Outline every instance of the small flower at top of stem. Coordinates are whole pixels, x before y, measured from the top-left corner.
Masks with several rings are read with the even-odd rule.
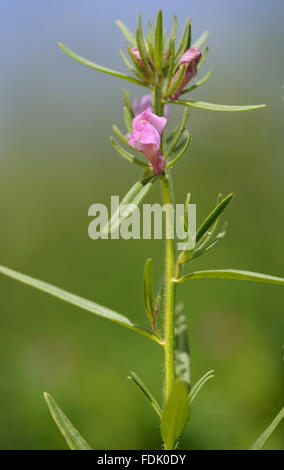
[[[150,107],[140,114],[139,114],[134,118],[132,123],[133,131],[128,143],[132,147],[137,150],[142,152],[151,163],[155,174],[158,175],[162,173],[165,163],[165,157],[160,153],[161,135],[167,122],[166,118],[155,115]]]
[[[135,115],[136,116],[144,111],[150,107],[152,112],[153,111],[152,106],[152,94],[147,94],[149,95],[145,95],[141,98],[137,98],[133,101],[132,106],[133,111]],[[164,108],[164,114],[165,118],[169,119],[170,112],[169,105],[165,105]]]
[[[184,76],[180,85],[176,91],[171,97],[172,100],[177,100],[180,94],[183,89],[193,77],[195,77],[198,71],[197,66],[199,62],[202,55],[200,49],[194,47],[189,49],[184,53],[179,62],[179,68],[186,64],[186,68]],[[174,76],[172,80],[172,85],[173,85],[179,73],[179,69]]]

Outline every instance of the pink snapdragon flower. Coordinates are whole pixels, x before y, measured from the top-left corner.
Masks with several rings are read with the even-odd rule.
[[[150,107],[140,114],[139,114],[134,118],[132,124],[133,132],[128,142],[131,147],[139,151],[143,152],[146,157],[151,163],[155,174],[157,175],[161,174],[165,163],[165,159],[160,150],[162,132],[167,122],[166,118],[155,115]]]
[[[147,94],[149,95],[145,95],[141,98],[137,98],[133,101],[132,106],[133,111],[135,115],[136,116],[144,111],[150,107],[152,112],[152,98],[151,94]],[[169,105],[165,105],[164,108],[164,115],[168,120],[170,112]]]
[[[184,76],[180,85],[176,91],[171,97],[172,100],[177,100],[180,94],[183,89],[192,78],[196,75],[198,70],[197,67],[198,64],[202,55],[200,49],[194,47],[189,49],[185,52],[181,58],[179,64],[179,68],[186,64],[186,68]],[[172,85],[175,81],[179,73],[179,69],[174,76],[172,80]]]

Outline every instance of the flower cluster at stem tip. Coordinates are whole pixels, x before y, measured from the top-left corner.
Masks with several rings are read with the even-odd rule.
[[[164,111],[164,117],[160,117],[153,113],[152,105],[152,99],[151,95],[146,95],[139,99],[134,100],[133,105],[133,111],[135,116],[132,122],[132,135],[127,134],[128,140],[128,145],[144,154],[151,164],[155,175],[160,175],[165,165],[165,158],[160,151],[161,141],[161,136],[169,115],[169,108],[166,104]],[[171,83],[171,89],[173,89],[179,79],[181,72],[181,68],[185,65],[181,80],[177,88],[170,98],[174,100],[178,99],[182,91],[192,78],[196,77],[197,71],[197,66],[202,55],[200,49],[194,47],[187,49],[180,59],[178,69],[172,78]],[[142,61],[138,48],[132,48],[131,51],[143,73],[147,73]]]

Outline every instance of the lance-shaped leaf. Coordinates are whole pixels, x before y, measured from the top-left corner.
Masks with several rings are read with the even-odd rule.
[[[116,23],[119,28],[125,37],[128,42],[133,46],[131,47],[136,47],[136,43],[134,35],[132,34],[128,28],[124,25],[122,21],[118,20],[116,20]]]
[[[162,412],[160,407],[156,399],[142,380],[137,374],[130,370],[129,375],[127,378],[133,382],[144,394],[149,401],[151,405],[155,411],[158,415],[161,420],[162,416]]]
[[[111,137],[110,136],[110,140],[112,145],[117,152],[124,158],[131,163],[136,165],[142,168],[146,169],[150,168],[149,165],[144,162],[143,162],[137,158],[129,152],[122,147],[116,140]]]
[[[120,48],[120,51],[119,51],[122,58],[126,66],[134,75],[139,75],[136,72],[136,70],[128,60],[123,51]]]
[[[190,48],[191,38],[191,18],[188,18],[188,19],[185,25],[179,45],[177,49],[176,55],[175,60],[176,58],[176,68],[178,67],[179,61],[181,57],[186,50]]]
[[[207,382],[211,379],[215,377],[214,373],[215,371],[214,370],[210,370],[199,379],[192,389],[189,394],[189,401],[191,406],[192,404],[195,399],[197,395],[206,383]]]
[[[153,76],[153,72],[149,65],[147,58],[147,53],[146,46],[144,40],[142,28],[141,13],[139,16],[138,22],[138,26],[136,36],[137,45],[142,63],[144,68],[149,76]]]
[[[191,140],[192,134],[191,134],[186,131],[186,141],[184,146],[182,149],[175,158],[172,159],[166,166],[166,168],[170,168],[171,167],[175,164],[176,164],[179,159],[183,156],[187,149],[189,145]]]
[[[152,276],[152,259],[148,258],[145,264],[144,270],[143,281],[144,300],[146,312],[151,323],[151,324],[155,324],[155,319],[153,309],[153,297]]]
[[[0,265],[0,273],[6,276],[44,292],[48,294],[96,315],[107,319],[140,333],[150,338],[159,343],[159,340],[148,330],[136,325],[129,319],[125,316],[118,313],[106,307],[100,305],[94,302],[81,297],[66,291],[60,288],[40,280],[34,278],[11,269]]]
[[[128,145],[128,139],[126,135],[124,134],[123,133],[116,125],[112,125],[112,128],[115,134],[122,143]]]
[[[141,77],[142,82],[144,82],[148,80],[148,77],[144,70],[142,68],[140,64],[133,53],[130,47],[127,44],[127,49],[131,59],[133,63],[137,74],[140,79]]]
[[[165,93],[165,97],[167,97],[173,95],[179,87],[184,77],[186,69],[186,64],[184,64],[179,70],[178,75],[174,81],[174,82],[170,88]]]
[[[102,234],[108,234],[117,231],[122,223],[124,221],[133,214],[133,213],[142,201],[146,196],[152,187],[153,183],[157,180],[156,176],[151,175],[143,178],[132,186],[128,192],[122,200],[120,205],[116,211],[115,211],[110,220],[107,224],[102,230]]]
[[[201,101],[183,100],[171,100],[168,102],[184,106],[205,110],[223,112],[237,112],[254,110],[264,108],[266,107],[266,104],[254,105],[245,105],[241,106],[237,105],[223,105],[210,103]]]
[[[51,415],[55,422],[59,430],[63,436],[71,450],[92,450],[88,443],[84,439],[63,412],[51,395],[45,392],[44,397],[48,407]]]
[[[176,352],[175,356],[176,360],[176,374],[177,378],[183,381],[187,384],[189,391],[190,385],[190,357],[189,342],[188,333],[187,318],[184,312],[184,308],[183,304],[178,304],[176,308],[175,317],[175,338]]]
[[[229,269],[221,269],[217,270],[198,271],[186,274],[179,279],[174,282],[180,283],[188,280],[195,279],[206,279],[210,278],[223,279],[231,279],[251,281],[258,282],[274,284],[279,285],[284,285],[284,278],[264,274],[241,270]]]
[[[268,439],[269,439],[271,435],[280,423],[284,417],[284,406],[272,422],[268,427],[257,440],[250,449],[251,450],[261,450],[265,444]]]
[[[169,65],[167,75],[168,78],[167,79],[166,90],[169,90],[174,72],[175,51],[175,43],[174,39],[171,38],[169,44],[168,61]]]
[[[131,119],[135,118],[134,117],[134,114],[130,100],[128,91],[125,89],[123,89],[123,96],[124,104],[128,111]]]
[[[86,66],[107,74],[115,76],[124,80],[132,82],[138,85],[140,85],[149,88],[145,83],[123,73],[115,71],[111,69],[104,67],[93,62],[80,56],[62,43],[58,43],[58,45],[63,51],[64,52],[72,58],[82,64]]]
[[[208,237],[202,244],[202,246],[198,247],[194,252],[192,256],[192,260],[208,252],[209,251],[218,243],[223,239],[226,233],[225,227],[221,232],[220,232],[214,237],[211,236],[211,233]]]
[[[165,158],[169,158],[167,157],[172,153],[176,146],[181,136],[184,131],[188,116],[189,111],[188,108],[185,108],[182,120],[179,126],[169,137],[167,141],[171,144],[170,145],[166,153]]]
[[[164,408],[161,426],[161,433],[165,446],[165,450],[173,450],[184,431],[189,418],[190,409],[188,397],[188,385],[183,381],[177,380],[174,385]]]
[[[156,26],[155,31],[155,43],[154,47],[155,61],[155,65],[158,71],[160,71],[162,66],[163,48],[163,19],[162,10],[159,10],[157,16]]]
[[[208,56],[209,48],[209,46],[206,46],[203,52],[202,53],[202,54],[197,66],[198,71],[200,71],[200,70],[204,64]]]
[[[125,105],[123,108],[123,114],[126,127],[129,134],[132,134],[132,123],[131,114],[127,107]]]
[[[235,194],[231,193],[220,202],[204,221],[198,230],[196,236],[196,243],[200,242],[199,241],[202,237],[207,231],[221,215]]]
[[[192,46],[200,49],[207,40],[209,35],[209,33],[208,31],[204,31],[200,37],[196,40]]]
[[[213,70],[210,70],[204,77],[199,80],[193,85],[186,89],[182,90],[181,95],[191,92],[202,85],[207,82],[212,75],[213,74]]]

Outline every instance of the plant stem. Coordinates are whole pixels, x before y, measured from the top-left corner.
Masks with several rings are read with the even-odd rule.
[[[175,239],[166,238],[166,250],[165,273],[165,297],[164,320],[164,401],[167,401],[175,381],[175,298],[176,284],[172,281],[175,277]],[[157,81],[153,94],[153,110],[155,114],[162,116],[164,107],[162,96],[162,89],[163,81],[161,77]],[[174,210],[172,187],[169,174],[164,173],[164,175],[161,179],[162,185],[163,204],[170,204]],[[167,224],[174,223],[174,217],[168,217]],[[161,151],[163,154],[163,141],[162,139]],[[169,227],[173,234],[174,232],[174,227]]]
[[[164,380],[164,400],[167,401],[175,381],[175,284],[173,280],[175,276],[175,239],[166,238],[166,255],[165,278],[165,300],[164,323],[164,371],[165,375]],[[162,184],[163,204],[173,204],[172,190],[168,174],[162,178]],[[168,218],[172,220],[171,217]]]

